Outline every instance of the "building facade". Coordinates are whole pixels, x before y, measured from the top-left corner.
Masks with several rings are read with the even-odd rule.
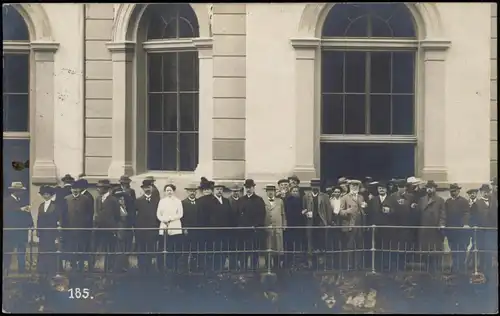
[[[497,24],[496,3],[344,4],[322,3],[264,4],[199,3],[193,4],[82,4],[37,3],[3,5],[4,101],[4,185],[20,180],[30,184],[32,200],[36,198],[37,185],[56,182],[65,174],[85,174],[90,182],[102,178],[118,179],[122,174],[132,175],[136,187],[146,175],[155,175],[160,185],[172,181],[180,185],[199,180],[202,175],[225,183],[251,178],[261,185],[295,173],[304,181],[314,177],[333,178],[341,175],[400,176],[415,175],[445,184],[456,181],[466,187],[474,187],[489,180],[497,171]],[[11,162],[29,160],[30,167],[20,172],[12,169]]]

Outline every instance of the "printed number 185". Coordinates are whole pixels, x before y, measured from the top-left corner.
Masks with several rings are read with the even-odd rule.
[[[72,299],[91,299],[94,298],[90,296],[90,290],[87,288],[71,288],[68,290],[69,294],[69,298]]]

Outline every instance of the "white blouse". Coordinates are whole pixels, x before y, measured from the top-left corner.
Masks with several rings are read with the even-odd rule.
[[[182,234],[182,228],[181,219],[183,216],[183,209],[181,200],[176,197],[163,197],[159,202],[157,210],[157,217],[160,222],[160,227],[159,234],[163,236],[165,229],[169,235],[177,235]]]

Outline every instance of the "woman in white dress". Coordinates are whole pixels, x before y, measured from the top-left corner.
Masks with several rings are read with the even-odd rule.
[[[157,260],[159,270],[163,271],[165,267],[175,270],[177,267],[177,262],[181,255],[182,236],[182,228],[181,219],[183,216],[183,209],[181,200],[174,195],[176,188],[175,184],[167,184],[164,188],[165,197],[160,200],[157,209],[157,217],[160,222],[159,232],[160,236],[159,245],[159,251],[166,249],[167,253],[165,254],[160,254]]]

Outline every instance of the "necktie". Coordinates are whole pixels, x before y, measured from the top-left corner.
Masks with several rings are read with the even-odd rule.
[[[150,202],[151,198],[148,197],[146,198],[147,202]]]
[[[269,199],[270,202],[273,202],[275,200],[273,199]]]
[[[194,205],[195,205],[195,201],[191,201],[191,204]]]

